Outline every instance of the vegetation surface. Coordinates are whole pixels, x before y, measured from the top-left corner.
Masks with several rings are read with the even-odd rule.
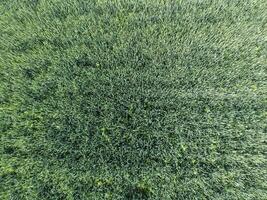
[[[267,160],[266,156],[267,108],[267,0],[89,0],[1,0],[0,5],[0,199],[22,200],[27,199],[75,200],[82,199],[158,199],[163,200],[178,199],[267,200]]]

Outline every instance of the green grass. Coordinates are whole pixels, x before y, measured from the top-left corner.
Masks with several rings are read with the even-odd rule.
[[[102,0],[1,0],[0,6],[0,200],[30,200],[49,199],[53,200],[104,199],[156,199],[165,200],[176,199],[263,200],[267,200],[267,160],[266,156],[267,142],[267,1],[263,0]]]

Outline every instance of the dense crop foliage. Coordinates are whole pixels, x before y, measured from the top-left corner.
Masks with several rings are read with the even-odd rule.
[[[163,200],[174,199],[267,199],[267,161],[266,157],[267,107],[267,84],[266,80],[267,58],[267,0],[119,0],[1,0],[0,5],[0,199],[35,199],[67,200],[76,199],[159,199]]]

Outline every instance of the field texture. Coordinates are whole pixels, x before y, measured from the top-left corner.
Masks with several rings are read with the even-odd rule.
[[[267,194],[267,72],[267,0],[77,0],[0,0],[0,200],[80,200],[124,199],[195,200],[211,199],[226,200],[267,200]]]

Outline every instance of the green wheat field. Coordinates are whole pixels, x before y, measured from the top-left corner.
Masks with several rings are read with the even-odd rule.
[[[267,200],[267,0],[0,0],[0,200],[134,200]]]

